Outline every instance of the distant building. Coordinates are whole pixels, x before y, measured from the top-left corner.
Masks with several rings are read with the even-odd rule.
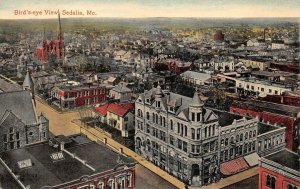
[[[4,170],[14,177],[7,177],[6,183],[14,183],[14,188],[32,188],[45,188],[62,189],[66,188],[79,189],[87,188],[100,189],[131,189],[135,188],[135,163],[133,159],[122,155],[115,152],[103,145],[92,141],[82,135],[75,135],[67,137],[61,135],[53,138],[49,141],[28,145],[19,149],[14,149],[0,154],[0,170]]]
[[[54,100],[54,102],[52,102],[62,108],[73,108],[82,106],[86,106],[100,104],[104,103],[106,100],[106,87],[103,85],[81,85],[77,86],[68,86],[54,87],[51,91],[51,95]]]
[[[129,89],[126,85],[126,83],[122,82],[121,82],[109,91],[109,97],[119,101],[122,102],[130,101],[133,93],[131,89]]]
[[[187,71],[181,74],[180,75],[182,79],[186,82],[191,84],[192,85],[196,86],[205,85],[209,83],[208,81],[211,77],[211,75],[210,74],[202,73],[191,71]]]
[[[134,127],[134,105],[131,103],[126,103],[122,104],[107,104],[93,108],[98,116],[99,120],[103,123],[105,123],[111,126],[112,127],[117,129],[121,131],[121,136],[124,137],[128,137],[133,135]]]
[[[259,188],[262,189],[300,189],[300,168],[299,170],[300,164],[300,155],[285,149],[280,151],[261,158],[259,163],[260,167],[259,174]]]
[[[221,32],[220,30],[216,32],[213,37],[214,41],[219,42],[223,42],[224,40],[224,33],[223,35],[222,30]]]
[[[60,12],[59,14],[58,12],[58,20],[59,24],[58,26],[59,32],[57,38],[54,39],[50,41],[44,39],[41,45],[40,43],[40,46],[38,46],[34,54],[40,61],[44,62],[49,60],[50,56],[52,56],[52,55],[57,58],[63,58],[64,56],[64,39],[63,34],[61,28]]]

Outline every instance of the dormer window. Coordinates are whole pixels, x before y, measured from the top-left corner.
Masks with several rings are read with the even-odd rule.
[[[156,101],[156,107],[159,108],[160,108],[160,101]]]
[[[148,97],[146,100],[147,105],[148,104],[150,104],[150,99]]]

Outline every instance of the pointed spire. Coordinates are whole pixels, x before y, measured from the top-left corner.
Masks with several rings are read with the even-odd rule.
[[[61,21],[60,16],[60,12],[58,9],[58,27],[59,33],[58,34],[58,38],[61,39],[63,38],[62,34]]]
[[[159,84],[159,82],[156,88],[156,95],[163,95],[162,89],[161,88]]]
[[[202,101],[200,100],[199,95],[197,91],[195,91],[192,101],[190,105],[191,106],[196,107],[200,107],[204,105]]]
[[[33,82],[30,74],[28,68],[27,71],[23,84],[24,85],[22,85],[24,90],[30,89],[31,90],[33,86]]]

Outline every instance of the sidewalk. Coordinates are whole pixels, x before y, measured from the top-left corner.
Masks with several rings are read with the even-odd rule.
[[[50,130],[53,134],[58,135],[63,134],[67,136],[75,134],[80,132],[88,136],[92,140],[105,143],[109,146],[117,151],[121,152],[135,159],[139,163],[143,166],[159,176],[172,184],[178,188],[182,189],[184,188],[184,184],[176,178],[170,175],[166,172],[161,169],[150,162],[146,160],[131,150],[127,148],[110,138],[106,135],[98,130],[91,128],[85,128],[77,121],[80,117],[78,112],[71,112],[61,113],[57,112],[46,104],[36,100],[37,107],[36,108],[38,113],[44,112],[46,117],[50,120]],[[208,186],[204,186],[201,188],[208,189],[216,189],[231,185],[235,183],[248,178],[254,175],[258,174],[258,167],[253,168],[232,176],[221,180],[219,182],[212,184]],[[196,189],[196,187],[188,187],[191,189]]]
[[[176,178],[170,175],[169,174],[153,164],[137,154],[133,151],[127,148],[108,137],[103,133],[93,128],[87,128],[80,125],[77,121],[73,121],[73,123],[75,123],[79,126],[81,127],[81,132],[86,135],[92,140],[96,141],[100,141],[111,147],[116,150],[126,155],[131,157],[137,161],[140,164],[150,170],[154,173],[161,177],[172,184],[178,188],[184,188],[184,183],[180,181]]]

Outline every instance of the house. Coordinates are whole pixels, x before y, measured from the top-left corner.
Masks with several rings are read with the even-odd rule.
[[[132,90],[128,88],[126,83],[122,82],[121,81],[118,85],[111,89],[109,93],[109,97],[119,101],[122,102],[130,101],[132,96]]]
[[[4,170],[10,174],[14,178],[9,178],[4,182],[14,183],[15,188],[46,188],[59,189],[68,188],[72,189],[95,188],[99,189],[116,188],[122,188],[131,189],[135,188],[135,163],[132,158],[123,156],[103,145],[90,140],[81,134],[78,134],[67,137],[62,135],[56,136],[48,141],[33,144],[25,146],[23,148],[11,150],[0,154],[0,170]]]
[[[285,49],[286,47],[283,40],[273,40],[271,46],[271,48],[272,50]]]
[[[127,137],[134,134],[132,132],[134,129],[134,105],[131,103],[124,103],[122,104],[107,104],[100,106],[95,107],[94,109],[99,118],[100,122],[105,123],[121,131],[121,136],[123,137]]]
[[[300,160],[299,162],[300,157],[299,154],[286,149],[277,152],[263,157],[259,160],[259,189],[279,189],[283,188],[290,189],[296,189],[300,188]]]

